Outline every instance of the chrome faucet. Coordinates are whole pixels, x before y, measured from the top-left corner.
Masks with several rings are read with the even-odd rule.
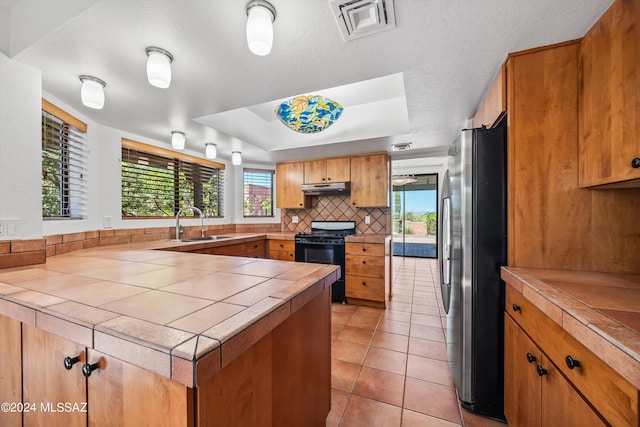
[[[204,219],[204,215],[202,211],[198,208],[194,206],[187,206],[180,209],[176,215],[176,240],[180,240],[180,235],[183,231],[181,229],[180,222],[179,224],[180,219],[180,215],[183,211],[188,210],[192,210],[195,214],[196,212],[200,215],[201,221],[201,237],[205,237]]]

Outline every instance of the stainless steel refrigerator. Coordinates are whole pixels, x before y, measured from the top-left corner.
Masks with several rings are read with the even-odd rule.
[[[449,151],[449,164],[444,179],[440,203],[440,234],[439,255],[442,298],[447,317],[447,354],[455,385],[463,407],[476,413],[504,420],[503,407],[503,327],[504,285],[500,278],[500,265],[506,265],[506,121],[502,120],[502,125],[491,129],[480,128],[462,131]]]

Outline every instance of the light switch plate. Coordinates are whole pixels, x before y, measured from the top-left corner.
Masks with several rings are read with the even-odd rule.
[[[366,215],[368,216],[365,216],[365,224],[369,225],[371,221],[371,219],[370,215]]]
[[[105,229],[109,229],[113,227],[113,218],[110,216],[104,216],[103,219],[103,226]]]
[[[292,216],[292,223],[296,223],[296,225],[299,221],[299,220],[298,216]]]

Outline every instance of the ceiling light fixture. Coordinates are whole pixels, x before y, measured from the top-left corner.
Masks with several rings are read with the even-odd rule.
[[[103,80],[87,75],[80,75],[79,78],[82,83],[81,90],[81,98],[84,105],[90,108],[97,109],[103,109],[105,97],[104,92],[104,88],[106,84]]]
[[[205,154],[206,158],[211,159],[215,159],[217,155],[217,151],[216,144],[210,143],[205,143]]]
[[[273,23],[276,17],[276,11],[273,5],[264,0],[251,0],[246,7],[247,18],[246,35],[248,46],[251,52],[259,56],[265,56],[269,54],[271,50],[273,42]]]
[[[233,151],[232,154],[232,164],[235,165],[240,165],[241,163],[241,152],[235,151]]]
[[[171,64],[173,60],[173,56],[167,51],[158,47],[147,47],[145,50],[148,57],[146,70],[149,83],[154,86],[160,88],[167,88],[170,86],[172,74],[171,69]]]
[[[288,127],[296,132],[305,133],[316,133],[322,131],[337,121],[340,117],[344,109],[341,105],[336,102],[318,95],[298,96],[280,104],[276,109],[275,113],[282,122]]]
[[[179,150],[184,149],[186,139],[185,137],[185,133],[180,131],[173,131],[171,132],[172,136],[171,140],[172,146],[173,148]]]

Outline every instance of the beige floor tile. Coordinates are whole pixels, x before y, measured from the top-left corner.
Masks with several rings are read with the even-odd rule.
[[[331,364],[332,371],[331,376],[331,384],[333,388],[350,393],[352,391],[361,368],[360,364],[351,363],[336,359],[332,359]]]
[[[406,371],[407,354],[381,348],[371,347],[367,354],[364,362],[364,366],[379,369],[398,374],[404,375]]]
[[[331,353],[333,358],[352,363],[358,364],[362,364],[368,349],[367,345],[360,344],[348,341],[338,339],[332,344]]]
[[[404,384],[405,376],[377,369],[367,367],[363,367],[356,381],[353,393],[364,397],[390,404],[396,406],[401,407],[403,402]]]
[[[381,402],[361,397],[356,395],[352,395],[347,405],[341,425],[343,427],[399,427],[401,418],[401,408]]]

